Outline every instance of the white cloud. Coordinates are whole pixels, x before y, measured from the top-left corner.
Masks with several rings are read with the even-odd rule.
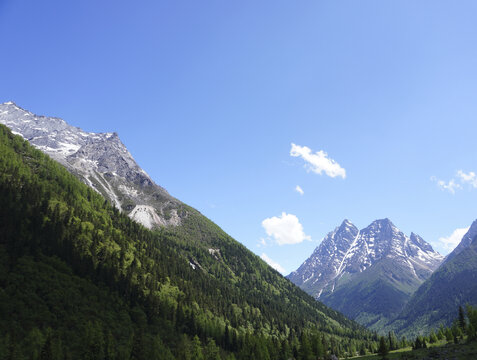
[[[437,179],[434,175],[433,177],[432,175],[431,180],[436,182],[437,185],[441,190],[450,192],[451,194],[455,194],[456,190],[461,189],[463,188],[460,184],[456,183],[454,179],[451,179],[451,180],[447,182],[443,180]]]
[[[467,232],[469,229],[469,227],[465,228],[459,228],[453,231],[453,233],[447,237],[440,237],[439,240],[443,245],[444,248],[450,252],[451,251],[459,244],[463,237]]]
[[[473,188],[477,188],[477,177],[476,173],[472,172],[472,171],[467,174],[465,173],[461,170],[460,169],[457,173],[457,177],[459,178],[462,183],[466,183],[472,186]]]
[[[300,195],[304,195],[304,192],[302,188],[298,185],[297,185],[295,189],[295,191],[299,193]]]
[[[268,236],[273,237],[276,242],[280,245],[291,244],[296,244],[300,243],[305,240],[311,240],[311,237],[305,234],[302,225],[298,219],[295,215],[282,212],[281,217],[274,217],[268,218],[262,221],[262,225],[266,232]]]
[[[269,258],[265,253],[262,253],[261,258],[263,260],[269,265],[273,268],[280,272],[280,273],[285,274],[285,269],[278,263]]]
[[[340,176],[344,179],[346,177],[346,173],[345,169],[340,166],[335,160],[328,158],[327,153],[321,150],[315,153],[313,153],[311,149],[305,146],[300,146],[293,143],[291,145],[290,155],[293,157],[301,157],[306,162],[305,167],[308,171],[312,171],[316,173],[321,175],[323,171],[327,175],[333,178]]]
[[[435,182],[441,190],[448,191],[453,194],[458,190],[463,189],[463,185],[468,185],[472,188],[477,188],[477,175],[475,172],[471,171],[467,173],[459,169],[456,174],[456,178],[453,178],[446,182],[446,181],[438,179],[434,176],[431,177],[431,180]]]

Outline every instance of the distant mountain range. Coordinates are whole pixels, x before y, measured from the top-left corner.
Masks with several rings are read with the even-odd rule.
[[[54,117],[39,116],[21,108],[12,102],[0,103],[0,123],[9,127],[15,134],[19,134],[33,145],[59,162],[76,175],[85,183],[101,194],[120,210],[126,213],[133,219],[150,229],[165,225],[175,226],[181,223],[181,219],[187,216],[187,210],[180,201],[172,197],[166,190],[155,183],[144,170],[139,167],[116,133],[99,133],[87,132],[68,124],[62,119]]]
[[[288,275],[289,279],[314,297],[351,318],[372,329],[379,330],[389,321],[400,313],[411,296],[424,281],[429,278],[444,258],[419,236],[413,233],[409,237],[404,234],[388,219],[375,221],[361,231],[349,221],[345,219],[342,224],[327,235],[309,258],[295,271]]]

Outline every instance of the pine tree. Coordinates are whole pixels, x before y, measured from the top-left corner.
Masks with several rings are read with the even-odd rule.
[[[227,324],[225,327],[224,336],[223,347],[228,350],[230,349],[231,345],[231,341],[230,336],[229,327]]]
[[[134,333],[132,348],[131,359],[136,360],[146,360],[145,350],[144,335],[143,330],[139,330]]]
[[[469,324],[467,328],[468,341],[472,341],[477,339],[477,308],[474,308],[470,306],[467,306],[467,315],[469,320]]]
[[[453,341],[454,337],[454,336],[451,329],[450,328],[446,328],[445,331],[445,337],[447,342],[449,342]]]
[[[459,306],[459,315],[458,319],[459,327],[463,330],[461,331],[465,331],[466,327],[466,323],[465,314],[464,310],[462,306]]]
[[[279,354],[279,360],[288,360],[292,355],[289,344],[287,340],[288,339],[284,339],[281,344],[281,348]]]
[[[325,353],[325,352],[321,338],[321,336],[317,332],[312,338],[312,344],[311,342],[313,352],[316,357],[320,358],[324,357]]]
[[[191,353],[192,357],[191,358],[195,360],[203,360],[204,358],[199,337],[196,335],[195,335],[192,341],[192,348]]]
[[[32,328],[34,329],[31,329],[25,341],[28,346],[28,352],[30,355],[32,359],[39,359],[43,345],[45,341],[45,339],[43,335],[40,330],[36,327]]]
[[[389,349],[392,350],[396,350],[398,347],[397,339],[393,331],[391,331],[388,333]]]
[[[299,348],[298,358],[302,360],[312,360],[314,356],[313,355],[312,350],[308,337],[304,332],[301,338],[300,350]]]
[[[211,338],[209,338],[208,342],[204,350],[205,360],[220,360],[219,349],[216,345],[215,341]]]
[[[419,336],[417,336],[414,343],[413,348],[413,350],[421,349],[422,347],[422,338]]]
[[[40,355],[40,360],[52,360],[53,358],[53,352],[52,345],[51,332],[47,332],[47,335],[46,340],[42,348]]]
[[[110,330],[108,330],[107,334],[105,337],[105,360],[112,360],[116,358],[116,345],[115,340]]]
[[[378,350],[378,355],[382,356],[384,359],[389,352],[388,343],[388,341],[384,338],[386,337],[381,336],[380,339]]]
[[[400,343],[400,348],[406,348],[408,345],[407,341],[405,336],[402,336]]]
[[[432,345],[432,343],[436,343],[438,340],[436,335],[434,331],[435,330],[431,330],[430,334],[429,335],[429,341]]]
[[[438,340],[443,340],[445,337],[445,330],[442,324],[440,324],[439,331],[438,329],[437,336]]]

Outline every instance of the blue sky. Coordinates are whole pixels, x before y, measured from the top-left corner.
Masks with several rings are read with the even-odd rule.
[[[347,218],[362,229],[375,219],[388,217],[407,234],[414,230],[444,254],[451,250],[439,239],[468,226],[477,218],[476,144],[477,124],[477,1],[418,1],[176,1],[26,1],[0,0],[1,65],[0,80],[0,102],[11,100],[34,113],[60,117],[88,131],[116,131],[140,165],[171,194],[201,211],[251,250],[278,263],[287,273],[295,269],[307,258],[325,235]]]

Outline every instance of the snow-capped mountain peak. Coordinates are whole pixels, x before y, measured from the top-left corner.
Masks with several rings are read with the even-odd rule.
[[[431,245],[413,232],[409,238],[397,228],[388,218],[373,221],[366,229],[358,230],[349,220],[344,220],[341,225],[327,235],[309,258],[295,271],[288,276],[294,283],[305,288],[313,289],[312,294],[319,298],[324,291],[333,292],[338,279],[357,273],[361,273],[383,259],[388,258],[410,270],[413,276],[421,282],[437,267],[442,260],[442,256],[433,250]]]
[[[10,128],[13,133],[20,135],[37,148],[59,162],[83,181],[111,201],[118,209],[127,213],[134,219],[149,228],[166,225],[178,225],[181,221],[179,214],[185,215],[185,211],[179,211],[182,207],[182,203],[168,194],[165,189],[155,184],[146,172],[138,166],[134,159],[122,142],[116,132],[98,133],[84,131],[79,128],[70,125],[60,118],[53,117],[39,116],[21,108],[13,102],[9,101],[0,105],[0,122]]]
[[[443,257],[433,250],[431,246],[420,237],[413,233],[408,237],[387,218],[374,221],[364,229],[359,230],[347,220],[327,235],[309,258],[295,271],[288,275],[289,279],[311,295],[328,305],[366,326],[377,329],[381,324],[396,315],[402,308],[411,295],[431,274],[439,265]]]

